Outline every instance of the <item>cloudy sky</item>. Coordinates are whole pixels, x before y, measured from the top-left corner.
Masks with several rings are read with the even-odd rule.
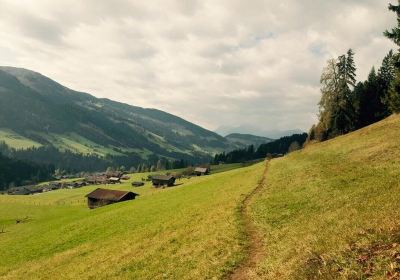
[[[355,50],[359,79],[365,79],[373,64],[378,66],[386,53],[395,46],[381,35],[384,30],[395,25],[395,15],[387,11],[388,0],[219,0],[162,0],[158,1],[120,0],[0,0],[0,64],[27,68],[41,73],[73,89],[88,92],[98,97],[105,97],[137,106],[157,108],[177,115],[212,130],[222,127],[242,127],[243,132],[250,126],[260,131],[295,129],[307,130],[316,120],[317,104],[320,97],[319,86],[320,73],[328,58],[335,57],[345,52],[350,47]]]

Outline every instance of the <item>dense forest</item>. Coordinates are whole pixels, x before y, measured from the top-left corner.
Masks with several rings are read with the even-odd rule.
[[[10,187],[31,184],[39,182],[45,180],[51,179],[54,172],[54,166],[50,165],[40,165],[25,161],[8,158],[0,153],[0,191],[8,189]]]
[[[323,141],[358,129],[379,121],[393,113],[400,113],[400,56],[399,51],[395,52],[391,51],[385,56],[379,69],[372,68],[367,80],[363,82],[356,82],[356,66],[354,60],[354,52],[350,48],[347,53],[335,59],[330,59],[325,67],[321,76],[321,89],[322,97],[320,103],[319,123],[311,128],[309,135],[308,141]],[[398,22],[398,26],[390,30],[384,32],[384,35],[400,47],[400,6],[389,4],[389,10],[397,14]]]
[[[213,162],[214,164],[223,163],[236,163],[248,161],[268,157],[272,157],[285,154],[292,151],[299,149],[302,147],[307,138],[307,133],[301,134],[295,134],[291,136],[286,136],[272,142],[260,145],[256,150],[252,144],[246,149],[239,149],[226,153],[216,154]]]
[[[74,174],[80,172],[86,172],[103,171],[108,168],[117,169],[121,169],[133,171],[149,171],[152,167],[156,168],[169,169],[182,168],[194,164],[202,162],[207,162],[210,158],[200,158],[195,162],[191,156],[178,160],[173,160],[153,155],[149,155],[148,159],[144,160],[133,153],[122,156],[116,156],[108,155],[103,157],[93,154],[87,155],[74,153],[70,151],[60,151],[54,147],[50,146],[35,147],[19,150],[11,148],[3,142],[0,142],[0,153],[7,157],[19,160],[32,162],[41,165],[52,165],[58,170],[62,170],[63,173]]]

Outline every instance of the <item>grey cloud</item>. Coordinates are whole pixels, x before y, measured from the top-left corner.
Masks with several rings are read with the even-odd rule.
[[[355,48],[359,79],[364,79],[373,65],[378,66],[384,55],[395,46],[382,36],[382,31],[396,24],[395,17],[387,11],[387,1],[365,0],[340,0],[334,1],[316,0],[256,0],[252,1],[230,0],[180,1],[176,0],[154,1],[121,0],[53,1],[49,0],[25,1],[0,0],[0,49],[13,51],[0,55],[1,61],[12,61],[15,65],[36,70],[76,90],[87,91],[99,97],[106,97],[139,106],[160,108],[212,129],[222,126],[257,126],[259,130],[294,129],[308,130],[316,118],[319,93],[319,76],[328,58],[337,56],[350,48]]]

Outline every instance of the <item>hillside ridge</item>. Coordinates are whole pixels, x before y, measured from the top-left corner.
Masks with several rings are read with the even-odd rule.
[[[41,74],[27,69],[4,66],[0,68],[0,132],[7,131],[10,137],[0,137],[0,141],[4,141],[13,147],[13,139],[26,139],[26,148],[32,147],[31,141],[37,146],[44,145],[50,145],[61,151],[69,151],[82,154],[96,154],[101,157],[109,155],[122,156],[128,154],[133,154],[145,161],[151,156],[163,157],[173,159],[205,159],[220,151],[229,150],[232,146],[226,139],[215,133],[174,115],[152,108],[143,108],[122,103],[103,98],[97,98],[89,94],[72,90]]]

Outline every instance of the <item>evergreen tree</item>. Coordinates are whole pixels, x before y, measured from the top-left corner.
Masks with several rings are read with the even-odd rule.
[[[355,94],[359,96],[360,103],[359,110],[358,127],[363,127],[378,121],[382,119],[386,116],[386,107],[382,102],[384,94],[383,89],[380,84],[378,75],[376,73],[375,68],[372,68],[367,81],[358,84],[355,90]]]
[[[386,30],[384,33],[385,36],[393,41],[396,45],[400,46],[400,0],[398,1],[399,5],[397,5],[389,4],[389,10],[395,12],[397,16],[397,23],[398,21],[397,27],[393,28],[391,29],[393,30]]]
[[[136,169],[133,165],[129,170],[130,173],[136,173]]]
[[[392,82],[385,98],[385,103],[391,112],[396,112],[396,113],[400,112],[400,54],[396,53],[394,57],[394,64],[396,68],[396,76]],[[398,0],[399,5],[395,5],[389,4],[389,10],[395,12],[397,16],[397,26],[390,30],[386,30],[384,33],[385,36],[393,41],[396,45],[400,47],[400,0]]]
[[[156,169],[159,170],[163,170],[164,169],[164,165],[162,159],[159,159],[157,162]]]
[[[350,49],[346,55],[339,56],[336,60],[334,59],[329,60],[327,67],[325,67],[321,76],[321,90],[322,96],[319,104],[320,108],[320,123],[318,126],[318,130],[322,130],[324,133],[319,133],[323,138],[318,140],[323,140],[352,131],[356,125],[358,100],[352,89],[354,88],[356,80],[356,69],[354,61],[354,52]]]
[[[390,85],[395,78],[396,74],[395,59],[394,55],[393,50],[390,50],[388,54],[385,57],[382,62],[382,65],[378,71],[378,75],[380,82],[381,85],[384,91],[386,91],[389,89]]]

